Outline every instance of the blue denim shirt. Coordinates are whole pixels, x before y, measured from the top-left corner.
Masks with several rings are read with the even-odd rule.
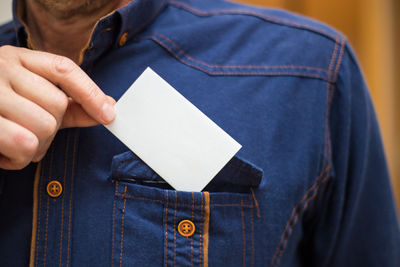
[[[216,0],[136,0],[106,17],[97,24],[85,53],[81,66],[106,94],[118,99],[148,65],[240,143],[244,146],[206,188],[203,192],[183,192],[174,190],[102,126],[60,131],[39,167],[35,163],[19,171],[0,171],[0,266],[57,266],[400,266],[400,233],[377,122],[369,94],[355,57],[345,38],[338,32],[317,22],[279,10],[257,8]],[[27,33],[16,15],[14,21],[0,28],[0,45],[27,46]],[[182,220],[192,221],[196,229],[192,236],[183,236],[177,227]],[[58,181],[62,187],[61,196],[53,198],[46,191],[50,181]]]

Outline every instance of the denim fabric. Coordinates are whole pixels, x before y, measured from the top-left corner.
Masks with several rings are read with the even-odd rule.
[[[317,22],[280,10],[256,8],[218,0],[136,0],[97,23],[81,66],[106,93],[118,99],[148,65],[240,143],[244,146],[203,192],[183,192],[174,190],[102,126],[60,130],[41,165],[38,175],[34,181],[36,165],[32,164],[20,171],[1,171],[0,222],[0,266],[27,266],[30,260],[33,266],[400,266],[400,232],[377,122],[369,94],[353,52],[341,34]],[[0,44],[26,46],[26,33],[20,20],[16,17],[13,22],[0,28]],[[62,196],[53,199],[45,192],[48,181],[58,180],[63,186]],[[182,220],[192,220],[196,232],[190,237],[181,236],[177,227]],[[126,43],[119,41],[123,33],[128,36]]]

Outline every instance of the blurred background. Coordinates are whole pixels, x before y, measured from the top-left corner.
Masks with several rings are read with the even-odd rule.
[[[286,0],[237,0],[235,1],[261,6],[287,9],[291,11],[315,18],[336,28],[345,34],[354,48],[360,62],[370,89],[380,123],[383,138],[392,179],[393,188],[396,195],[396,199],[400,212],[400,90],[400,15],[400,0]],[[11,0],[0,0],[0,24],[11,19]]]

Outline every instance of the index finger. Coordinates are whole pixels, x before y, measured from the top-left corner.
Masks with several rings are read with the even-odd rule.
[[[27,69],[45,78],[54,84],[58,86],[76,102],[80,104],[87,113],[94,119],[100,123],[107,124],[113,121],[115,117],[115,112],[113,106],[115,102],[102,92],[102,91],[82,69],[69,58],[52,54],[46,52],[34,51],[26,49],[21,49],[20,53],[18,53],[18,58],[23,66]]]

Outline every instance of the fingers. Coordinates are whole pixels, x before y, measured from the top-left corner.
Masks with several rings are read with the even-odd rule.
[[[77,65],[67,58],[46,53],[8,46],[0,46],[0,168],[9,169],[19,169],[24,167],[32,161],[38,161],[44,156],[59,128],[91,126],[99,123],[108,124],[115,118],[115,112],[113,106],[116,102],[110,97],[105,95],[97,86]]]
[[[32,159],[35,155],[38,148],[39,142],[36,136],[29,131],[23,127],[0,116],[0,161],[0,168],[12,170],[20,169],[24,167],[31,162]]]
[[[43,140],[52,135],[58,128],[56,119],[50,114],[45,110],[36,104],[14,93],[10,92],[8,96],[0,98],[0,114],[7,119],[14,122],[27,129],[33,133],[37,136],[39,140]]]
[[[20,66],[19,67],[15,67],[9,70],[10,76],[14,77],[10,82],[13,90],[19,95],[35,103],[54,116],[57,120],[61,122],[63,116],[67,108],[68,104],[68,97],[58,88],[53,84],[36,74],[31,72]]]
[[[112,122],[115,117],[115,113],[112,102],[101,90],[87,75],[84,71],[71,60],[65,57],[55,55],[43,52],[34,51],[23,49],[19,55],[19,59],[24,67],[40,76],[44,77],[54,84],[62,88],[62,90],[76,102],[81,105],[84,110],[94,119],[100,123],[105,124]]]

